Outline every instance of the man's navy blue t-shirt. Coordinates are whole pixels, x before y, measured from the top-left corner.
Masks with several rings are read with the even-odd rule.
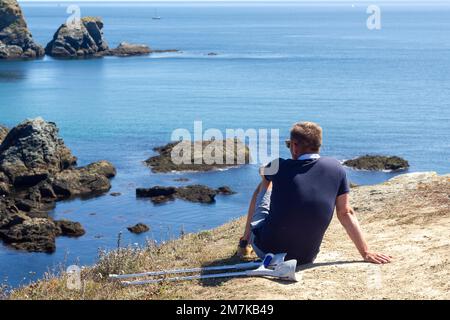
[[[324,234],[331,221],[336,201],[336,197],[349,192],[349,187],[344,169],[338,161],[331,158],[322,157],[314,160],[294,160],[277,159],[279,168],[275,175],[266,175],[265,178],[273,183],[270,208],[270,213],[262,224],[254,231],[255,237],[255,245],[264,252],[277,253],[287,253],[287,259],[296,259],[299,264],[309,263],[313,262],[319,251]],[[269,166],[274,167],[274,161]]]

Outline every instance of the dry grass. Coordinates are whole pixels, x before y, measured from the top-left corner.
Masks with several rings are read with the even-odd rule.
[[[334,218],[325,236],[321,251],[315,264],[306,267],[298,273],[299,283],[288,284],[261,278],[244,278],[168,283],[130,287],[124,287],[107,279],[109,273],[129,273],[158,270],[234,263],[238,260],[235,256],[236,245],[243,230],[243,218],[236,220],[215,229],[194,234],[188,234],[177,240],[173,240],[158,246],[151,242],[142,248],[122,248],[108,253],[101,252],[97,265],[82,270],[83,285],[81,290],[69,290],[66,285],[67,275],[58,276],[49,273],[46,278],[31,285],[13,291],[9,298],[14,299],[231,299],[325,299],[450,299],[450,181],[448,177],[439,177],[428,182],[416,184],[406,183],[388,183],[375,186],[364,186],[352,189],[352,203],[358,209],[360,220],[369,242],[373,248],[391,254],[395,257],[394,262],[382,267],[363,263],[339,223]]]
[[[189,283],[176,283],[152,285],[140,287],[127,288],[107,279],[109,274],[119,274],[158,270],[233,263],[239,261],[235,254],[236,244],[242,231],[243,221],[240,219],[210,231],[203,231],[199,233],[185,235],[180,239],[169,241],[159,246],[150,241],[142,248],[131,247],[118,249],[110,252],[100,252],[99,259],[96,265],[82,270],[82,290],[67,290],[67,277],[64,273],[60,276],[48,273],[45,279],[14,291],[9,298],[16,299],[147,299],[160,299],[191,298],[196,296],[191,292]],[[201,283],[208,285],[215,285],[221,282],[210,281]],[[211,244],[214,244],[214,250],[211,250]]]

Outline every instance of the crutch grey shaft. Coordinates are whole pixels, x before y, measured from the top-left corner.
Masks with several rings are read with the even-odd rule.
[[[263,261],[259,262],[239,263],[241,264],[219,266],[203,267],[192,268],[184,269],[178,269],[157,271],[129,274],[118,275],[116,274],[110,274],[109,277],[113,279],[123,279],[144,277],[159,276],[170,274],[192,273],[199,272],[204,272],[226,270],[239,270],[252,269],[260,267],[267,260],[267,256],[271,256],[268,266],[273,267],[283,262],[286,255],[285,253],[273,255],[269,253]]]
[[[202,279],[223,278],[228,277],[251,276],[268,276],[278,278],[283,280],[292,281],[297,281],[295,272],[296,268],[296,260],[290,260],[279,264],[273,269],[269,269],[261,265],[258,269],[245,271],[237,272],[214,274],[200,275],[202,274],[188,276],[157,279],[140,280],[130,281],[122,281],[121,283],[125,285],[137,285],[154,284],[162,282],[185,281],[189,280]]]

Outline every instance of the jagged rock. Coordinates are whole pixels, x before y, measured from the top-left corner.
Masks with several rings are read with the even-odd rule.
[[[18,198],[20,199],[15,199],[15,205],[20,211],[24,212],[28,212],[32,211],[33,208],[35,208],[35,202],[31,200],[27,199],[22,199]]]
[[[125,42],[121,42],[118,47],[114,49],[110,49],[107,53],[106,51],[105,55],[119,56],[122,57],[130,56],[143,55],[147,55],[151,53],[152,52],[150,48],[146,45],[140,44],[132,44]]]
[[[166,187],[157,186],[150,188],[146,189],[144,188],[140,188],[136,189],[136,195],[139,197],[148,197],[169,196],[173,195],[176,193],[177,189],[176,187]]]
[[[109,179],[116,175],[116,171],[112,164],[106,161],[100,161],[81,168],[76,167],[76,159],[58,136],[58,129],[54,123],[46,122],[40,118],[25,121],[9,131],[0,147],[0,238],[15,248],[31,251],[53,252],[55,248],[55,237],[60,235],[73,236],[81,236],[85,232],[79,223],[67,221],[59,221],[55,222],[48,216],[48,211],[54,207],[56,201],[76,196],[83,197],[88,197],[107,192],[111,187]]]
[[[190,186],[176,187],[165,187],[157,186],[150,188],[140,188],[136,189],[136,196],[142,198],[150,198],[151,201],[158,204],[173,200],[176,198],[191,202],[206,203],[214,203],[216,194],[230,195],[235,193],[228,187],[221,187],[216,190],[203,185],[188,185]]]
[[[228,139],[226,140],[200,141],[191,142],[186,140],[177,142],[173,142],[161,147],[153,148],[159,155],[151,157],[144,162],[151,168],[153,172],[190,171],[207,171],[250,163],[250,152],[248,147],[238,139]],[[181,163],[177,163],[172,160],[172,154],[180,158],[184,159]]]
[[[10,224],[5,227],[0,227],[0,237],[6,243],[17,249],[35,252],[55,252],[55,239],[59,231],[54,222],[49,219],[43,218],[25,218],[17,215],[15,221],[17,223]]]
[[[130,232],[137,234],[143,233],[148,231],[150,230],[148,226],[142,223],[138,223],[137,225],[131,226],[127,228]]]
[[[110,49],[103,36],[103,23],[100,17],[84,17],[78,22],[70,25],[62,24],[55,33],[52,40],[47,45],[45,49],[45,54],[55,57],[79,57],[90,56],[104,52]]]
[[[408,161],[396,156],[390,156],[364,155],[366,156],[359,157],[355,159],[344,161],[343,165],[350,167],[358,169],[369,170],[391,170],[393,171],[404,170],[410,167]]]
[[[55,221],[55,224],[59,230],[58,236],[59,235],[70,237],[79,237],[85,234],[85,230],[79,222],[75,222],[67,220],[58,220],[60,221]]]
[[[0,197],[7,195],[9,195],[11,191],[10,183],[9,179],[4,173],[0,171]]]
[[[55,193],[59,198],[68,198],[76,196],[86,196],[95,195],[109,191],[111,187],[108,177],[103,170],[98,171],[95,169],[107,167],[113,168],[112,164],[105,161],[101,161],[102,164],[98,163],[98,165],[88,166],[83,168],[69,169],[56,174],[52,182],[52,186]],[[105,170],[108,172],[111,170]]]
[[[16,0],[0,0],[0,59],[36,58],[44,55],[44,49],[33,41],[32,36],[25,21],[21,8]]]
[[[205,203],[214,203],[217,192],[213,189],[206,186],[198,185],[189,185],[191,186],[181,187],[177,189],[176,197],[188,201],[192,202]]]
[[[223,187],[219,187],[216,191],[218,194],[227,195],[231,195],[237,193],[233,191],[230,187],[226,186],[221,186]]]
[[[4,139],[8,133],[10,131],[7,128],[1,125],[0,126],[0,145],[1,145]]]
[[[19,188],[37,184],[37,183],[46,179],[51,175],[76,165],[76,159],[58,136],[58,130],[55,124],[51,122],[46,122],[40,118],[32,120],[28,120],[11,129],[6,137],[0,147],[0,171],[3,171],[9,178],[14,186]]]
[[[177,188],[175,187],[168,187],[154,186],[156,187],[148,188],[137,188],[136,191],[136,196],[139,198],[150,198],[154,203],[158,204],[174,200],[175,192],[176,194]]]
[[[87,172],[98,174],[107,178],[112,178],[116,175],[116,171],[115,167],[109,162],[104,160],[92,163],[86,166],[85,169]]]
[[[17,215],[26,216],[25,214],[21,213],[17,207],[15,205],[14,200],[8,198],[2,197],[0,197],[0,229],[5,228],[12,225],[10,221],[13,221]],[[18,222],[21,223],[22,221]]]
[[[55,33],[52,40],[48,43],[45,49],[45,53],[54,57],[64,58],[85,57],[92,57],[115,56],[123,57],[141,55],[147,55],[151,53],[174,52],[179,52],[175,49],[165,50],[153,50],[145,44],[132,44],[125,42],[120,43],[116,48],[110,49],[105,39],[102,31],[104,24],[100,17],[84,17],[77,23],[75,20],[71,25],[62,24]]]
[[[46,46],[45,51],[49,56],[64,58],[97,56],[95,57],[110,56],[117,56],[124,57],[128,56],[145,55],[149,54],[153,51],[147,45],[139,44],[132,44],[125,42],[120,43],[116,48],[110,49],[104,37],[102,29],[104,25],[100,17],[84,17],[79,22],[72,25],[62,24],[54,35],[53,39]]]
[[[49,182],[45,181],[44,181],[39,184],[36,187],[41,197],[41,199],[45,199],[56,200],[57,198],[57,196],[52,186]]]

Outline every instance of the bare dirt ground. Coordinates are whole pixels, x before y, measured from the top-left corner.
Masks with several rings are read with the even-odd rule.
[[[314,264],[301,267],[297,273],[298,283],[289,283],[263,278],[240,278],[165,284],[126,288],[111,283],[98,276],[112,271],[120,258],[121,271],[127,272],[155,270],[167,268],[230,263],[238,261],[233,255],[235,247],[243,229],[243,218],[213,230],[187,236],[182,239],[173,241],[158,249],[148,248],[138,253],[110,256],[85,273],[85,285],[81,293],[66,290],[64,277],[52,278],[14,292],[11,298],[44,299],[217,299],[450,299],[450,176],[438,176],[433,173],[415,173],[397,177],[383,184],[353,188],[351,192],[352,202],[371,248],[393,256],[393,262],[386,265],[365,264],[335,217],[327,232],[319,255]]]

